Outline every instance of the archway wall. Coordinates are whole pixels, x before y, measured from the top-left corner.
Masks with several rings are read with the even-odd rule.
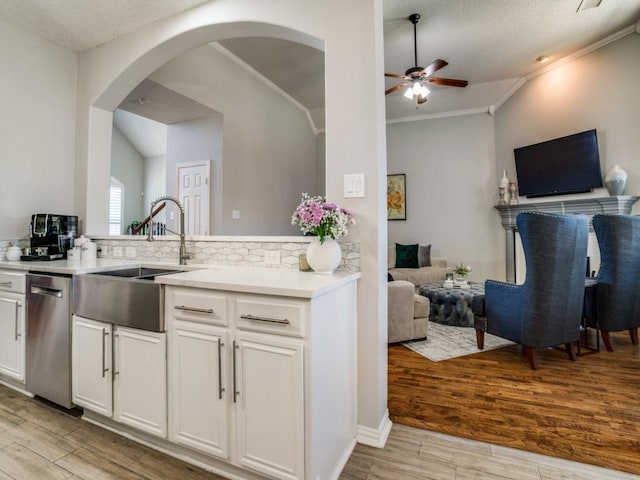
[[[79,59],[74,204],[84,223],[84,232],[101,233],[106,216],[110,155],[111,112],[138,83],[165,62],[199,45],[234,36],[273,36],[308,44],[325,51],[326,126],[326,190],[328,198],[353,211],[358,223],[352,230],[348,240],[360,243],[362,278],[359,285],[358,320],[358,387],[358,424],[372,443],[389,428],[386,413],[386,288],[385,282],[387,229],[386,214],[386,153],[384,119],[382,25],[382,0],[326,0],[313,2],[248,0],[216,0],[179,15],[158,22],[146,28],[118,38],[81,54]],[[365,175],[366,194],[364,198],[343,199],[343,175],[361,173]]]

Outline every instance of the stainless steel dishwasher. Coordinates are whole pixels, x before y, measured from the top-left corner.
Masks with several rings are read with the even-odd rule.
[[[49,274],[36,274],[28,273],[27,278],[27,295],[26,374],[26,388],[29,392],[67,408],[72,408],[71,393],[71,331],[70,327],[72,299],[72,280],[70,276],[60,276]]]

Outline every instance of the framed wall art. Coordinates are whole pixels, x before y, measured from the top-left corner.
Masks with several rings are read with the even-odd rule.
[[[394,174],[392,175],[387,175],[387,204],[388,220],[406,220],[406,185],[405,174]]]

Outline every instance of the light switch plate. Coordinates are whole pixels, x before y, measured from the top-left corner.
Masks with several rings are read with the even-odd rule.
[[[232,219],[240,219],[240,211],[238,210],[232,210]]]
[[[123,248],[120,246],[114,246],[112,250],[112,254],[114,258],[122,257],[123,255]]]
[[[352,198],[363,197],[365,196],[364,185],[364,174],[348,174],[344,176],[344,198]]]
[[[135,258],[136,254],[136,250],[135,247],[131,246],[127,246],[125,249],[125,256],[129,258]]]

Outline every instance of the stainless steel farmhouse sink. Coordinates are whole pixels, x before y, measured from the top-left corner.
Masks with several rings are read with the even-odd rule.
[[[153,283],[155,276],[181,272],[183,270],[137,267],[77,275],[73,277],[74,314],[87,318],[113,324],[159,332],[164,331],[164,317],[163,313],[164,297],[164,289],[162,285]]]

